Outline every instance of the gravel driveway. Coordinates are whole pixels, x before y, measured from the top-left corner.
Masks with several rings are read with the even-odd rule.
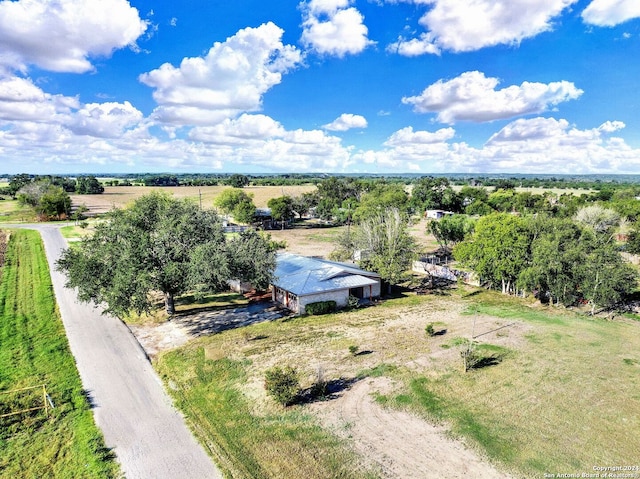
[[[119,319],[103,314],[101,310],[85,303],[79,303],[75,291],[64,287],[65,277],[54,269],[54,263],[67,244],[56,226],[34,226],[43,237],[56,297],[69,342],[85,389],[91,398],[95,420],[104,434],[106,445],[114,451],[127,479],[195,479],[222,478],[221,474],[203,448],[195,439],[163,388],[161,381],[146,358],[145,353],[127,327]]]

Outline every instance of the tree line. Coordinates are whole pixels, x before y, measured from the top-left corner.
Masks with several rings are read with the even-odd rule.
[[[473,231],[453,247],[454,258],[478,274],[488,287],[498,288],[505,294],[533,294],[543,302],[574,306],[581,304],[590,304],[593,313],[596,307],[613,308],[624,302],[637,288],[637,270],[623,260],[611,233],[616,223],[606,221],[613,216],[603,207],[589,207],[592,211],[582,210],[574,219],[543,216],[520,216],[503,213],[495,213],[479,218],[473,226]],[[600,219],[595,219],[599,213]]]
[[[84,194],[100,194],[104,192],[104,187],[94,176],[80,177],[73,179],[56,176],[34,176],[24,174],[13,176],[7,186],[0,193],[8,195],[17,200],[20,204],[31,207],[39,218],[45,220],[75,217],[71,210],[72,202],[69,193]],[[79,219],[87,208],[76,208],[75,219]]]

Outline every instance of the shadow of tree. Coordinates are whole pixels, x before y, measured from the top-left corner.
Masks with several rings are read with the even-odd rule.
[[[199,336],[213,334],[262,322],[276,320],[282,318],[285,314],[283,310],[276,307],[270,303],[262,302],[264,303],[252,303],[243,307],[229,308],[217,310],[208,309],[199,313],[185,316],[176,316],[171,320],[177,322],[186,329],[189,334],[193,336]]]
[[[468,370],[475,370],[482,369],[488,367],[497,365],[501,363],[503,359],[502,355],[491,355],[485,356],[476,357],[473,362],[469,365]]]
[[[354,356],[362,356],[371,354],[375,351],[369,350],[363,350],[355,353]]]
[[[339,398],[343,392],[349,389],[362,378],[355,377],[353,378],[340,378],[324,382],[316,383],[310,387],[303,390],[299,393],[296,403],[299,404],[307,404],[315,402],[333,400]]]

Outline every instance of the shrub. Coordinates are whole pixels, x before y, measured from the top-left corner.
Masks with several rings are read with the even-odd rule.
[[[356,309],[360,307],[360,300],[357,296],[349,295],[347,304],[348,308],[352,309]]]
[[[309,303],[305,308],[306,313],[310,315],[317,315],[326,314],[334,312],[337,308],[337,302],[330,300],[332,301],[324,301]]]
[[[469,341],[460,352],[463,362],[463,371],[467,372],[475,368],[479,363],[482,359],[482,356],[478,353],[477,348],[477,343]]]
[[[426,325],[425,330],[426,334],[431,337],[435,336],[436,332],[434,328],[434,327],[433,323],[430,323]]]
[[[359,349],[360,348],[356,345],[350,345],[349,348],[348,347],[350,353],[354,356],[356,355]]]
[[[281,404],[287,406],[293,403],[297,398],[299,391],[299,379],[297,370],[290,366],[283,367],[285,368],[277,367],[271,368],[265,372],[265,388],[268,394]]]

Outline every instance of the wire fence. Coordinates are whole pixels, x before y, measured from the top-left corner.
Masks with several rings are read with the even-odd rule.
[[[39,385],[4,391],[0,391],[0,403],[4,402],[2,398],[15,393],[14,399],[14,403],[20,408],[18,409],[0,414],[0,418],[4,418],[18,415],[33,411],[44,410],[46,415],[49,415],[49,410],[55,407],[51,398],[47,392],[46,384]],[[35,395],[30,399],[29,394],[32,390]],[[40,392],[36,391],[40,388]],[[21,393],[23,397],[20,399]]]

